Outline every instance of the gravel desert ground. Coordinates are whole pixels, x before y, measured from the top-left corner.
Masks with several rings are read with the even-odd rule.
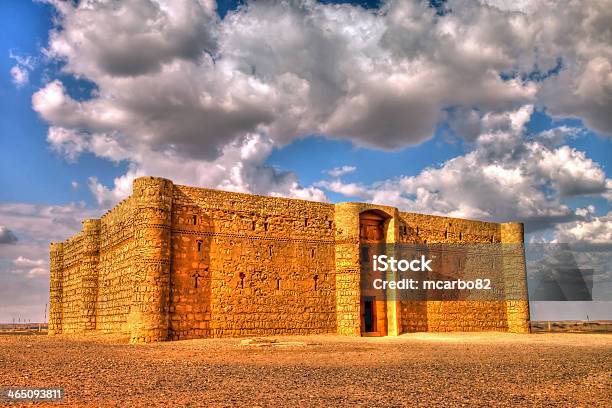
[[[238,339],[208,339],[133,345],[116,336],[65,336],[0,335],[0,386],[5,387],[63,387],[67,395],[63,401],[46,405],[163,407],[178,406],[422,406],[544,406],[577,407],[609,406],[612,395],[612,335],[559,333],[520,335],[495,333],[453,334],[418,333],[386,338],[349,338],[330,335],[299,337],[275,337],[276,343]]]

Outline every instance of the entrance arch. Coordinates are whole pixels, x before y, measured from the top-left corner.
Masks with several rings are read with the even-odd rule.
[[[372,270],[371,256],[385,250],[386,236],[390,217],[386,214],[380,211],[374,210],[368,210],[359,214],[359,231],[361,252],[362,256],[361,263],[361,279],[369,275]],[[361,336],[387,336],[386,297],[384,293],[369,286],[366,281],[366,285],[362,285],[360,304],[361,332]]]

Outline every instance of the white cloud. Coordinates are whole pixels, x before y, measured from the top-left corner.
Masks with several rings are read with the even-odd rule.
[[[608,134],[612,129],[609,119],[612,105],[607,84],[611,45],[605,29],[609,14],[604,0],[560,6],[552,2],[541,3],[491,1],[492,8],[463,0],[449,1],[447,15],[439,16],[424,2],[398,0],[386,3],[380,11],[348,5],[328,5],[309,0],[290,2],[251,2],[219,20],[213,1],[158,1],[53,3],[58,11],[58,26],[51,32],[46,54],[49,59],[65,62],[64,72],[93,81],[97,88],[90,100],[74,100],[59,80],[52,80],[33,95],[32,106],[51,126],[48,137],[51,147],[72,161],[85,151],[115,162],[127,160],[129,170],[109,188],[92,179],[89,185],[100,203],[108,205],[127,195],[130,181],[138,175],[162,175],[184,183],[258,193],[324,199],[324,194],[317,187],[300,186],[294,174],[277,172],[264,163],[273,146],[281,146],[312,133],[350,140],[359,145],[392,150],[429,140],[440,120],[449,119],[451,127],[471,142],[476,139],[490,157],[467,156],[447,166],[478,166],[477,160],[489,160],[490,166],[482,170],[485,180],[523,175],[500,163],[507,149],[516,149],[516,137],[486,129],[514,129],[530,111],[503,116],[526,104],[550,104],[553,114],[582,117],[593,128]],[[534,152],[557,163],[540,167],[541,177],[554,178],[560,193],[571,195],[600,189],[600,170],[575,151],[543,149],[533,144]],[[476,211],[472,203],[439,204],[440,211],[460,206],[466,214],[491,214],[492,209]],[[416,189],[426,201],[437,200],[437,192]],[[580,173],[588,181],[583,188],[571,183]],[[541,82],[521,80],[537,71]],[[545,74],[563,60],[560,74]],[[535,205],[526,197],[523,207]],[[558,163],[567,158],[572,166]]]
[[[606,215],[600,216],[587,216],[587,219],[564,224],[557,226],[555,233],[555,238],[552,242],[558,243],[577,242],[582,242],[592,244],[608,244],[612,243],[612,211]]]
[[[12,81],[16,86],[18,88],[19,88],[29,83],[29,74],[35,67],[37,63],[36,58],[32,57],[33,56],[15,54],[13,51],[9,51],[9,58],[10,58],[16,61],[16,63],[10,70]]]
[[[63,155],[69,162],[74,162],[79,155],[87,149],[87,143],[84,136],[80,134],[75,130],[52,126],[48,129],[47,140],[53,150]]]
[[[333,177],[341,177],[341,176],[355,172],[358,168],[355,166],[343,165],[345,166],[338,167],[328,170],[325,171],[325,173]]]
[[[10,72],[12,79],[13,83],[18,87],[21,87],[25,85],[29,82],[29,72],[24,68],[18,65],[16,65],[11,68]]]
[[[538,141],[545,144],[554,145],[560,145],[564,143],[570,139],[576,139],[584,133],[583,129],[579,128],[562,125],[563,126],[554,127],[541,132],[536,136]]]
[[[15,266],[22,267],[39,267],[44,265],[48,262],[42,259],[34,260],[20,256],[12,261]]]
[[[533,159],[537,161],[537,170],[540,176],[547,180],[550,180],[555,190],[562,196],[573,196],[587,194],[600,194],[606,192],[606,179],[605,174],[601,167],[586,156],[586,154],[568,146],[563,146],[550,150],[536,144],[528,145],[533,151]]]
[[[483,4],[494,7],[501,9],[499,10],[527,13],[529,14],[534,12],[537,10],[539,2],[546,2],[546,0],[484,0],[480,0]]]
[[[62,30],[51,30],[48,53],[51,57],[65,58],[68,71],[80,72],[90,77],[94,77],[101,74],[119,77],[134,76],[159,72],[164,63],[171,62],[176,59],[197,61],[206,52],[214,51],[215,45],[214,39],[217,19],[215,1],[208,0],[198,1],[182,0],[162,1],[132,1],[123,3],[90,1],[81,1],[76,8],[72,3],[50,0],[61,16]],[[78,54],[80,58],[71,58]]]
[[[226,146],[215,160],[208,161],[186,158],[170,150],[160,152],[152,150],[146,146],[139,146],[139,154],[132,157],[132,164],[126,174],[114,180],[114,185],[111,189],[103,185],[95,178],[90,178],[89,186],[100,206],[107,207],[128,196],[131,192],[133,178],[145,175],[154,175],[168,177],[178,184],[206,186],[223,190],[290,197],[319,201],[328,201],[324,193],[316,187],[303,187],[299,185],[296,174],[289,172],[279,172],[265,163],[273,147],[272,141],[259,134],[251,134]]]
[[[41,259],[34,260],[20,256],[13,260],[13,264],[17,269],[10,270],[10,273],[24,276],[27,278],[48,277],[49,273],[49,265],[47,260]]]
[[[501,43],[487,44],[488,34],[466,25],[492,19],[505,26],[504,13],[474,8],[474,21],[465,21],[466,16],[449,16],[443,25],[431,8],[393,1],[385,14],[348,5],[330,6],[310,1],[272,4],[253,3],[229,15],[221,22],[209,16],[210,10],[185,1],[158,6],[135,2],[115,4],[81,2],[77,8],[67,3],[57,3],[62,30],[53,30],[48,49],[49,56],[66,61],[66,71],[93,80],[99,88],[97,95],[88,102],[76,102],[61,91],[61,83],[52,83],[35,94],[33,107],[56,126],[86,128],[92,132],[118,131],[130,138],[163,145],[173,145],[184,154],[210,158],[219,154],[225,144],[246,133],[263,132],[277,144],[282,145],[304,135],[318,132],[334,137],[344,137],[365,145],[393,149],[428,140],[447,105],[479,106],[484,110],[505,108],[534,99],[536,87],[516,80],[502,81],[496,70],[512,68],[515,55]],[[184,41],[192,35],[204,35],[197,48],[183,54]],[[413,49],[406,49],[404,39],[414,37]],[[506,27],[512,43],[520,34]],[[150,47],[137,47],[145,38],[155,43]],[[151,24],[131,24],[135,15]],[[189,36],[177,36],[174,30],[179,25]],[[183,21],[187,10],[198,10],[193,17]],[[46,103],[46,93],[56,99],[56,103]],[[419,21],[417,30],[406,21]],[[105,41],[112,34],[116,41]]]
[[[541,142],[539,135],[533,140],[525,140],[524,127],[533,112],[529,105],[517,110],[500,114],[488,114],[480,119],[482,132],[475,139],[472,151],[448,160],[439,167],[428,167],[415,176],[403,176],[367,185],[347,183],[337,180],[318,182],[317,186],[350,197],[356,196],[375,203],[395,205],[405,210],[459,217],[502,221],[517,220],[526,222],[530,230],[546,228],[560,222],[572,221],[584,215],[574,211],[561,201],[566,196],[589,195],[607,195],[610,183],[600,166],[581,152],[567,146]],[[558,138],[567,133],[565,128],[556,132]]]
[[[316,183],[315,185],[324,189],[338,193],[343,195],[347,197],[362,197],[368,199],[372,199],[373,195],[371,191],[369,191],[367,187],[357,183],[345,183],[339,180],[329,181],[323,180]]]

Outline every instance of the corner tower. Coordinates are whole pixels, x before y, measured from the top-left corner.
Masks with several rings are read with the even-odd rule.
[[[135,252],[132,279],[132,286],[133,290],[128,318],[131,342],[146,342],[167,340],[168,334],[169,310],[169,295],[171,252],[171,233],[173,190],[173,184],[170,180],[154,177],[142,177],[134,180],[133,187],[133,193],[135,216],[134,226]]]
[[[521,223],[510,222],[508,223],[502,223],[500,227],[501,233],[501,239],[503,250],[503,267],[506,307],[508,331],[518,333],[530,333],[529,318],[529,309],[524,244],[524,225]]]

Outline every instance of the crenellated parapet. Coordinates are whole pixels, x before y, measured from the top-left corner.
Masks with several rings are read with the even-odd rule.
[[[63,243],[50,243],[50,298],[48,328],[48,333],[51,335],[62,333],[62,285],[63,257]]]
[[[171,245],[172,206],[173,200],[173,184],[170,180],[154,177],[144,177],[134,180],[132,197],[135,213],[134,237],[136,252],[132,281],[133,291],[128,319],[131,341],[136,342],[162,341],[167,340],[169,323],[169,300]]]
[[[529,317],[529,308],[526,271],[524,240],[524,225],[521,223],[510,222],[500,224],[500,229],[503,252],[503,258],[504,278],[507,320],[509,332],[526,333],[530,332]]]

